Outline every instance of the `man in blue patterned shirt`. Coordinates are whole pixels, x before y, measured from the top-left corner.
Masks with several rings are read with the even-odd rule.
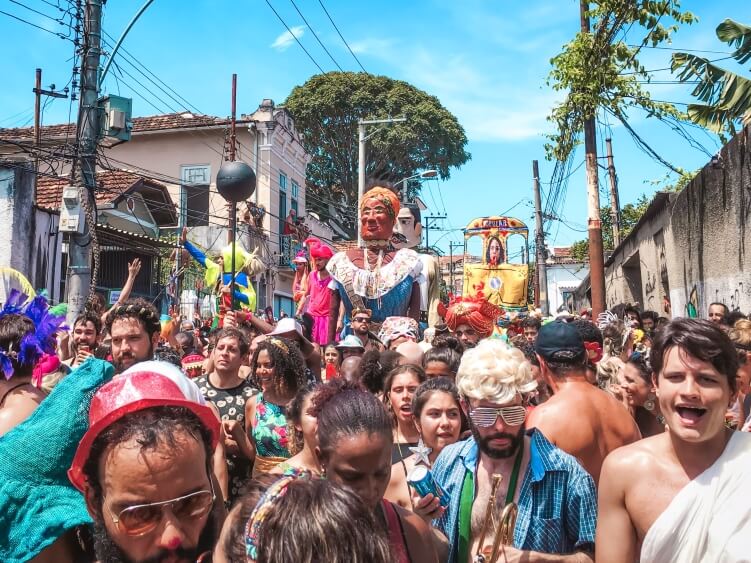
[[[445,448],[438,457],[432,470],[435,481],[451,499],[446,509],[438,507],[438,500],[429,495],[416,502],[415,512],[426,518],[436,518],[434,524],[449,539],[448,563],[466,563],[485,560],[476,556],[490,549],[494,536],[492,530],[480,541],[488,505],[492,504],[497,516],[506,504],[513,501],[518,505],[518,515],[513,534],[513,546],[504,546],[502,561],[559,562],[593,562],[597,504],[594,482],[574,458],[554,446],[537,430],[525,431],[528,398],[536,384],[522,352],[498,340],[484,340],[475,348],[464,353],[456,380],[463,406],[470,422],[473,437]],[[491,497],[495,474],[502,477],[493,501]]]

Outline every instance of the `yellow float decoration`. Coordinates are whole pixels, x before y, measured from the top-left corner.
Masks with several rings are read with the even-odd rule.
[[[528,252],[528,228],[523,222],[513,217],[497,216],[475,218],[464,228],[465,248],[465,256],[467,256],[467,243],[473,237],[478,236],[482,238],[482,252],[481,263],[464,263],[463,290],[463,297],[482,298],[506,310],[526,310],[528,305],[528,294],[527,290],[529,267],[527,262]],[[513,235],[519,235],[525,240],[518,263],[509,263],[508,238]]]

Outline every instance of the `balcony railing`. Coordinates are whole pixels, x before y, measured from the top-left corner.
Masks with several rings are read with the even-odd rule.
[[[280,235],[280,249],[278,257],[278,267],[283,268],[293,269],[293,265],[292,261],[299,251],[303,249],[303,244],[291,235]]]

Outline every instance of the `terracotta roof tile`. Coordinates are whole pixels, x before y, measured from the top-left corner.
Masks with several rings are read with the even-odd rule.
[[[230,119],[184,112],[133,118],[133,133],[190,128],[197,128],[229,125]],[[54,139],[75,136],[75,123],[50,125],[42,127],[42,138],[47,139]],[[28,139],[33,139],[33,127],[25,128],[0,128],[0,138],[19,140]],[[239,120],[238,123],[245,123],[245,120]]]
[[[99,205],[113,202],[119,196],[135,185],[142,177],[134,173],[124,170],[98,171],[97,176],[98,189],[95,193],[96,201]],[[39,207],[56,210],[61,207],[63,188],[71,183],[68,177],[39,177],[37,183],[36,203]],[[143,178],[144,182],[150,185],[167,189],[165,185],[151,179]]]

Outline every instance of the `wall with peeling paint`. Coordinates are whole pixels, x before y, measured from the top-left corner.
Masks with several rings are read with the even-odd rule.
[[[731,309],[751,313],[751,241],[751,128],[746,128],[721,150],[719,161],[707,164],[690,184],[678,194],[658,193],[641,221],[606,263],[606,301],[608,308],[623,302],[637,303],[644,309],[654,310],[665,316],[694,316],[705,317],[709,304],[716,301],[724,303]]]

